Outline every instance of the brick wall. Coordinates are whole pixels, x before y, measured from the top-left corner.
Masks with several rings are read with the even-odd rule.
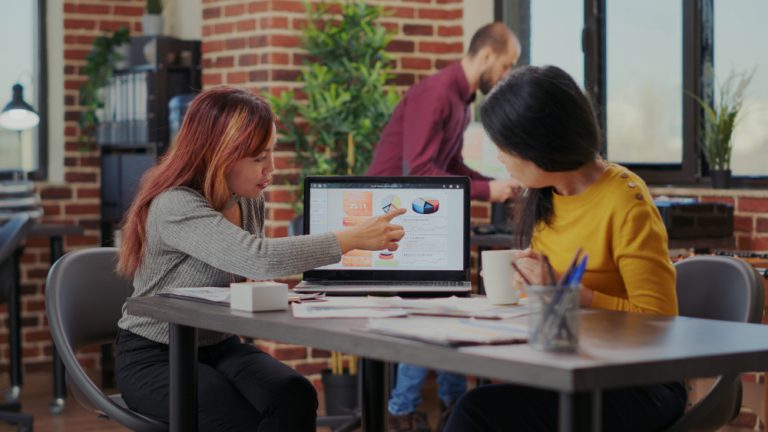
[[[79,130],[77,124],[80,111],[78,103],[78,90],[85,77],[80,74],[94,37],[128,26],[132,34],[141,34],[140,20],[145,4],[144,0],[95,0],[87,1],[65,0],[63,4],[64,50],[64,71],[49,71],[50,75],[64,73],[65,136],[51,138],[49,146],[64,146],[64,184],[51,184],[43,181],[36,185],[43,201],[44,209],[43,222],[77,224],[85,229],[84,235],[66,237],[64,243],[65,251],[100,245],[100,151],[95,145],[83,147],[78,141]],[[48,239],[41,237],[28,237],[21,267],[22,301],[22,334],[24,371],[50,370],[52,343],[45,316],[44,287],[50,260]],[[0,331],[0,356],[3,370],[8,366],[7,326],[1,326]],[[98,364],[98,355],[90,353],[83,356],[83,363],[89,367]],[[3,318],[7,317],[7,305],[3,304],[0,308]]]
[[[278,94],[288,88],[298,89],[301,85],[297,80],[305,54],[299,46],[301,31],[306,22],[306,14],[302,2],[297,0],[277,0],[245,2],[241,0],[206,0],[203,6],[203,84],[205,88],[223,84],[243,86],[256,92]],[[383,5],[390,14],[381,22],[396,35],[387,50],[393,54],[396,72],[392,83],[403,90],[419,80],[461,57],[463,50],[463,32],[462,25],[463,8],[461,0],[410,0],[388,1],[378,0],[370,3]],[[267,234],[271,236],[287,236],[288,221],[294,216],[290,202],[294,200],[293,187],[284,185],[287,181],[295,179],[299,169],[293,165],[293,152],[290,146],[281,146],[275,154],[277,169],[274,183],[267,192],[268,216]]]

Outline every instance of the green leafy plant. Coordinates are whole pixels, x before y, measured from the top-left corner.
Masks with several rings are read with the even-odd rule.
[[[702,127],[702,135],[700,146],[707,162],[711,170],[721,171],[730,170],[731,155],[733,150],[732,135],[739,121],[746,90],[756,70],[749,72],[731,72],[718,88],[718,97],[717,104],[712,105],[698,96],[690,94],[698,103],[704,111],[704,117]],[[704,72],[711,77],[712,73],[711,67]]]
[[[299,180],[299,197],[303,197],[303,177],[307,175],[360,175],[365,173],[372,158],[374,147],[399,98],[394,89],[385,85],[392,69],[390,58],[384,50],[392,37],[378,21],[382,14],[382,8],[352,1],[330,5],[305,4],[309,21],[303,32],[302,43],[310,55],[300,79],[303,83],[302,92],[308,97],[305,102],[297,101],[295,91],[286,91],[277,96],[268,96],[280,120],[282,136],[280,141],[294,143],[297,165],[302,168]],[[303,200],[299,199],[295,206],[296,212],[301,212]],[[329,6],[337,9],[339,14],[329,14]]]
[[[80,132],[80,142],[94,142],[96,131],[99,122],[98,112],[104,105],[101,93],[101,89],[107,85],[112,75],[114,64],[122,59],[122,55],[114,51],[118,45],[126,43],[130,40],[128,28],[122,28],[109,35],[103,35],[94,39],[92,49],[86,56],[86,63],[82,70],[87,79],[79,88],[79,100],[82,110],[79,121]]]
[[[147,0],[146,7],[146,13],[150,15],[160,15],[162,12],[162,8],[163,8],[161,0]]]

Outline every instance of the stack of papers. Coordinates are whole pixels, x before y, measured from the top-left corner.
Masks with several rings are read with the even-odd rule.
[[[412,339],[435,344],[450,346],[489,345],[525,343],[527,339],[527,326],[521,323],[468,319],[446,318],[425,318],[393,319],[370,319],[365,330],[375,333]]]
[[[320,301],[312,303],[296,303],[292,305],[293,316],[297,318],[350,318],[391,317],[400,317],[407,316],[408,312],[402,308],[377,302],[375,297],[326,297],[324,301]]]
[[[326,297],[324,302],[295,304],[291,307],[295,318],[342,318],[365,317],[394,317],[410,315],[420,315],[485,319],[497,319],[510,318],[528,314],[528,308],[520,305],[504,306],[491,305],[485,297],[461,298],[457,297],[422,299],[404,299],[400,297],[383,297],[370,296],[366,297]]]
[[[182,288],[171,288],[170,292],[161,294],[159,295],[175,298],[179,298],[199,301],[209,303],[219,304],[228,306],[230,303],[230,289],[223,287],[186,287]]]

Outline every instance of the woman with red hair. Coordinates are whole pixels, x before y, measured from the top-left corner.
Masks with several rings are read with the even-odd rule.
[[[264,189],[270,184],[274,168],[273,153],[276,140],[275,117],[265,99],[243,90],[221,86],[202,93],[192,101],[174,144],[165,156],[143,176],[138,193],[125,218],[118,271],[134,281],[134,297],[157,295],[176,287],[223,286],[249,279],[260,280],[296,274],[309,269],[338,262],[342,254],[353,249],[378,250],[397,250],[397,242],[404,234],[402,227],[390,223],[402,211],[372,218],[352,228],[323,234],[273,239],[264,239]],[[249,343],[243,343],[236,336],[201,330],[198,334],[198,419],[201,430],[314,431],[318,396],[309,380]],[[160,321],[128,314],[124,305],[117,343],[116,378],[123,397],[130,408],[149,417],[168,422],[169,402],[168,324]]]

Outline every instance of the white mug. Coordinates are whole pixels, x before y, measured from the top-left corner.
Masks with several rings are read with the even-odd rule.
[[[485,293],[490,303],[497,305],[513,304],[518,302],[520,297],[520,293],[513,283],[513,279],[515,272],[511,264],[515,256],[520,250],[486,250],[482,252],[482,270]]]

